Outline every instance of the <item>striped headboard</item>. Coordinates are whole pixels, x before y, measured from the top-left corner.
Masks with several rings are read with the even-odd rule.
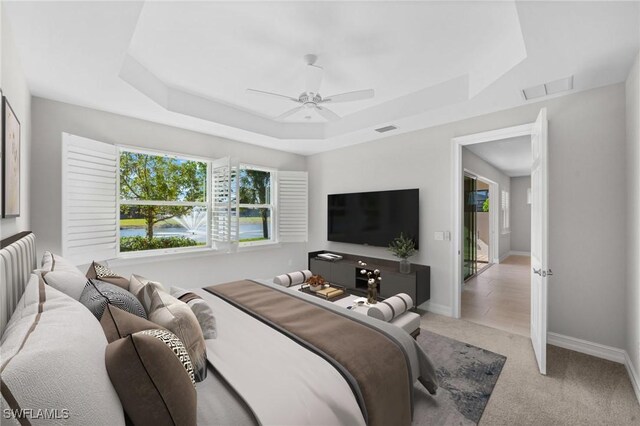
[[[0,336],[1,336],[24,291],[32,272],[36,267],[36,254],[35,235],[28,231],[26,231],[4,240],[0,243],[0,287]]]

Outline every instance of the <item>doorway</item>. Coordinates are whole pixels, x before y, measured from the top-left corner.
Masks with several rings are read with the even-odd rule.
[[[472,184],[465,179],[462,157],[462,151],[465,146],[522,137],[530,138],[531,146],[531,256],[526,275],[530,283],[530,336],[533,349],[541,375],[546,373],[547,315],[548,311],[547,288],[551,271],[548,267],[548,172],[547,160],[548,150],[546,108],[542,108],[534,123],[459,137],[452,139],[452,158],[453,206],[452,283],[451,287],[453,294],[452,316],[459,319],[461,315],[461,301],[465,273],[465,258],[468,254],[477,258],[477,252],[464,253],[465,243],[464,235],[471,233],[465,229],[465,189],[470,190],[464,186]],[[500,227],[501,234],[509,231],[505,227],[505,217],[508,228],[509,208],[509,193],[500,190],[500,204],[495,204],[495,193],[491,205],[500,206],[500,212],[503,218]]]

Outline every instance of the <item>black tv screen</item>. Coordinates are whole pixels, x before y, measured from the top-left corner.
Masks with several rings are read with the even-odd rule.
[[[391,241],[402,233],[412,238],[416,244],[416,250],[419,246],[419,189],[400,190],[339,194],[328,194],[328,241],[341,242],[387,247]]]

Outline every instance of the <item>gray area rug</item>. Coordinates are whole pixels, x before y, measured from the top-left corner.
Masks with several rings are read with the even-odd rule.
[[[468,344],[421,329],[417,341],[429,356],[436,368],[440,387],[435,396],[430,395],[420,384],[415,386],[415,404],[413,425],[473,425],[478,423],[506,361],[506,357]]]

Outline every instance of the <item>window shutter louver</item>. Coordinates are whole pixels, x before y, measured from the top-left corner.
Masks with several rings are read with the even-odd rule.
[[[308,237],[308,176],[307,172],[280,171],[277,174],[277,189],[278,193],[277,202],[278,230],[278,240],[281,242],[306,242]]]
[[[62,255],[75,264],[82,264],[115,258],[117,254],[118,223],[117,200],[117,177],[118,157],[117,148],[113,145],[69,134],[63,132],[63,150],[62,167],[63,171],[62,188],[63,199],[62,206]]]
[[[230,157],[227,157],[211,162],[211,199],[212,207],[211,230],[211,239],[215,249],[231,251],[237,248],[239,236],[239,182],[238,175],[239,167],[232,164]]]

